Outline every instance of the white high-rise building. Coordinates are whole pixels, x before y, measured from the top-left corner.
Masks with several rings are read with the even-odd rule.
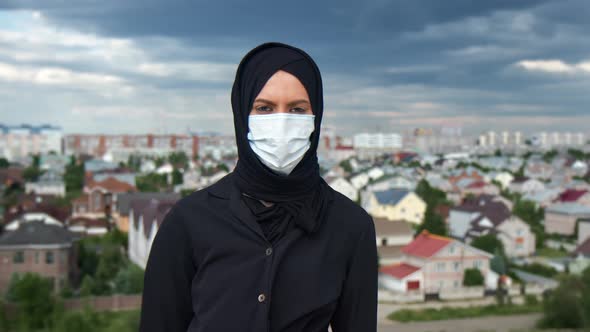
[[[22,124],[18,126],[9,126],[0,124],[0,156],[12,161],[25,160],[29,154],[46,154],[52,151],[58,154],[63,154],[62,143],[63,133],[60,127],[48,125],[34,126],[26,124]]]
[[[493,131],[489,131],[488,134],[489,145],[491,146],[495,146],[496,144],[496,133]]]
[[[516,146],[520,146],[522,143],[522,133],[519,131],[518,131],[514,133],[514,143]]]
[[[510,137],[509,132],[505,131],[504,130],[501,134],[502,138],[501,142],[503,143],[501,144],[505,146],[509,144],[509,139]]]
[[[370,157],[385,153],[391,153],[402,148],[402,135],[395,133],[360,133],[353,136],[353,147],[360,158]]]
[[[549,143],[553,146],[557,146],[560,145],[561,142],[560,137],[560,133],[558,132],[553,132],[551,135],[551,143]]]
[[[354,135],[353,140],[353,147],[356,149],[398,149],[402,147],[402,138],[400,134],[394,133],[362,133]]]

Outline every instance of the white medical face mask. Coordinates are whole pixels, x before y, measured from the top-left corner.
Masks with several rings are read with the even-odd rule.
[[[251,148],[256,154],[261,162],[274,171],[283,175],[288,175],[296,166],[309,148],[311,143],[309,138],[314,129],[314,121],[315,115],[299,114],[277,113],[276,114],[258,115],[249,115],[249,131],[247,136]]]

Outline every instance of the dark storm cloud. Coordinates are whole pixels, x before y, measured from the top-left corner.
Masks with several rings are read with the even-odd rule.
[[[388,110],[402,113],[426,107],[431,117],[528,117],[532,114],[542,117],[560,116],[569,119],[588,115],[590,75],[582,64],[590,60],[590,44],[587,37],[590,31],[590,0],[462,0],[448,1],[436,0],[277,2],[226,1],[84,0],[75,2],[52,0],[0,1],[0,8],[39,10],[50,24],[100,36],[132,40],[134,45],[145,53],[145,60],[176,68],[165,75],[158,75],[158,66],[150,74],[133,67],[113,66],[108,72],[129,82],[138,82],[169,93],[200,88],[227,90],[232,78],[232,65],[237,65],[243,53],[260,42],[276,40],[294,44],[307,50],[316,59],[326,78],[327,106],[364,115],[377,110],[375,118],[368,117],[357,122],[370,125],[384,120],[378,117]],[[221,70],[224,79],[204,81],[189,75],[181,63],[193,61],[220,63],[230,67]],[[100,62],[91,62],[81,59],[62,61],[43,59],[28,62],[37,65],[56,65],[78,71],[99,73],[105,69]],[[565,69],[559,70],[551,62],[524,66],[521,61],[541,61],[554,60]],[[344,119],[336,119],[345,127]],[[407,102],[406,94],[414,98]]]
[[[43,11],[48,16],[62,23],[75,26],[80,29],[95,29],[109,35],[129,37],[129,36],[162,35],[212,41],[219,37],[238,40],[242,37],[260,36],[279,37],[290,36],[294,39],[308,40],[333,38],[346,41],[359,39],[388,37],[409,30],[421,30],[425,25],[449,22],[472,16],[486,15],[493,11],[526,9],[548,1],[536,0],[489,0],[483,1],[461,0],[450,1],[424,0],[408,1],[404,0],[390,1],[377,0],[363,1],[276,2],[272,1],[256,2],[255,7],[251,1],[174,1],[131,0],[77,1],[74,5],[65,1],[51,0],[40,1],[10,0],[0,6],[6,8],[23,8]]]

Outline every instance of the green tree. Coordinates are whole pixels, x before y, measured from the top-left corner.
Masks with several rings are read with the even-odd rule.
[[[585,326],[587,317],[584,317],[585,313],[582,304],[582,298],[588,295],[588,287],[578,276],[565,276],[561,278],[559,286],[551,292],[544,302],[543,316],[540,325],[546,328],[562,328],[579,329]]]
[[[93,238],[87,238],[77,243],[78,249],[78,266],[80,269],[81,277],[84,278],[84,276],[92,276],[95,274],[98,263],[99,258],[93,244],[88,241]]]
[[[113,287],[113,279],[116,275],[123,264],[124,260],[119,248],[115,247],[105,247],[100,256],[94,280],[93,295],[108,295],[112,293]]]
[[[480,270],[476,268],[468,268],[464,270],[463,286],[482,286],[484,283],[484,278]]]
[[[10,323],[6,314],[5,304],[4,301],[0,300],[0,331],[9,331],[10,327]]]
[[[541,223],[544,219],[544,209],[536,206],[534,202],[528,200],[520,199],[515,199],[512,213],[521,219],[528,224],[535,235],[536,239],[536,248],[542,248],[544,244],[545,234],[544,229],[544,225]]]
[[[176,168],[174,168],[172,174],[172,184],[174,185],[178,185],[183,183],[183,174]]]
[[[40,329],[50,327],[55,304],[55,300],[53,296],[53,283],[48,279],[34,273],[27,272],[20,277],[12,279],[8,291],[11,295],[13,301],[17,304],[18,312],[18,322],[22,327],[30,329]]]
[[[84,184],[85,171],[83,163],[78,163],[74,155],[70,156],[70,161],[68,165],[66,165],[64,176],[64,180],[67,192],[78,193],[82,191]]]
[[[476,238],[469,244],[476,248],[480,249],[494,255],[498,250],[502,256],[505,256],[503,243],[497,238],[495,234],[487,234]]]
[[[425,212],[423,221],[417,228],[417,234],[425,230],[431,233],[443,236],[447,236],[447,229],[443,218],[430,207],[427,207]]]
[[[351,163],[350,165],[350,160],[346,159],[348,160],[342,160],[339,164],[339,165],[345,172],[350,173],[353,171],[352,168]]]
[[[415,192],[428,206],[432,206],[433,208],[441,204],[447,203],[446,193],[438,189],[433,187],[424,179],[419,181],[416,187]]]
[[[167,175],[165,174],[150,173],[145,175],[139,176],[136,177],[136,185],[139,191],[146,192],[157,192],[162,190],[167,187]]]
[[[436,188],[431,187],[429,183],[426,180],[422,179],[418,184],[414,192],[426,203],[426,210],[424,216],[423,222],[418,226],[417,231],[418,233],[423,230],[427,230],[431,233],[445,236],[447,233],[446,225],[442,216],[435,211],[436,207],[442,204],[447,204],[446,194],[442,191]]]
[[[82,282],[80,288],[80,295],[83,297],[89,296],[93,295],[95,286],[94,285],[94,278],[90,275],[85,275],[82,280]]]
[[[86,305],[83,310],[79,310],[63,312],[57,321],[54,330],[56,332],[77,332],[81,331],[88,332],[95,332],[102,331],[101,327],[105,325],[105,322],[101,319],[100,315],[96,312],[88,305]]]
[[[490,264],[490,268],[495,272],[501,275],[506,274],[508,271],[506,262],[507,260],[504,254],[503,255],[503,250],[496,248],[494,252],[494,257],[491,259]]]
[[[25,180],[29,182],[33,182],[38,180],[38,179],[42,173],[41,169],[40,168],[40,156],[37,154],[32,156],[32,163],[28,167],[23,170],[23,174],[22,175]]]
[[[120,269],[114,279],[115,291],[116,293],[131,294],[136,294],[141,293],[143,289],[144,273],[143,269],[129,261],[126,266]]]
[[[8,168],[10,166],[10,162],[5,158],[4,157],[0,157],[0,168]]]
[[[574,158],[580,160],[585,160],[590,159],[590,153],[585,153],[584,151],[577,149],[571,149],[571,148],[567,150],[568,155],[569,155]]]
[[[545,152],[542,157],[545,162],[547,163],[551,163],[558,154],[558,151],[554,149],[551,150],[546,152]]]
[[[63,298],[69,298],[73,297],[73,290],[69,283],[67,283],[61,288],[60,292],[60,296]]]
[[[186,169],[188,164],[188,157],[184,152],[180,151],[181,152],[174,152],[169,154],[168,159],[169,162],[176,167],[181,167]]]
[[[131,154],[133,155],[129,155],[126,166],[131,169],[137,172],[140,171],[141,165],[141,157],[137,155]]]

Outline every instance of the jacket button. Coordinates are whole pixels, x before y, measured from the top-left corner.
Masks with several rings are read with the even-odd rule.
[[[269,256],[272,254],[273,250],[273,249],[269,247],[269,248],[266,249],[266,255]]]
[[[261,303],[265,301],[266,297],[264,294],[260,294],[258,297],[258,301]]]

